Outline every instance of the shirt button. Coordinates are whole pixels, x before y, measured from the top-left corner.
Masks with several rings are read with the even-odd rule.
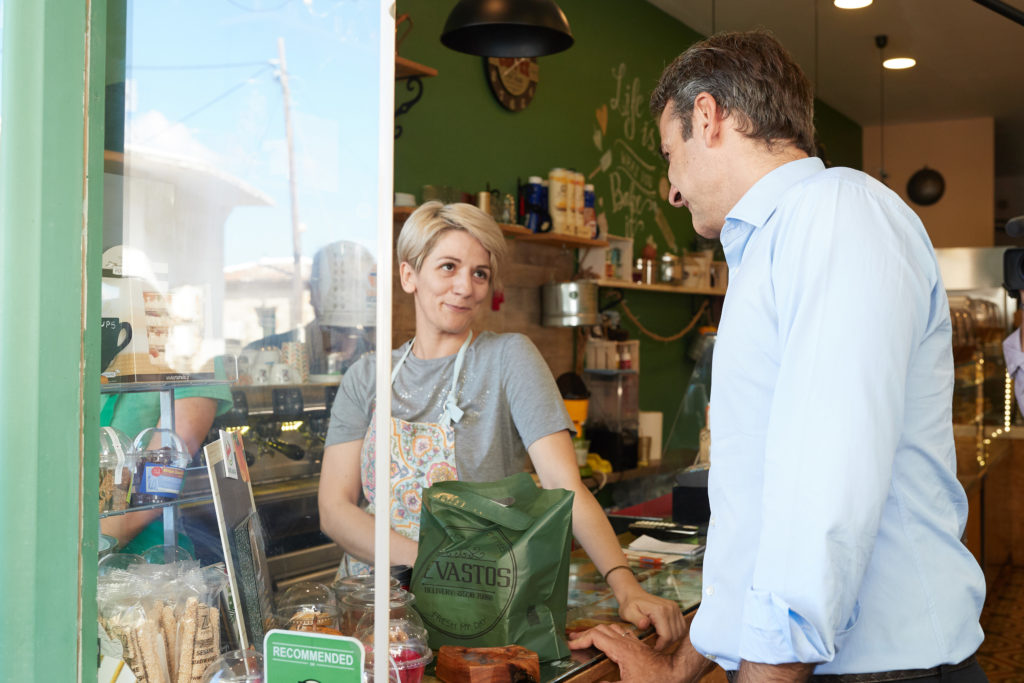
[[[714,587],[712,586],[708,586],[705,590],[706,595],[711,596],[714,594]]]
[[[709,526],[714,527],[717,525],[716,518],[712,516],[709,521]]]
[[[705,657],[711,661],[716,661],[716,656],[712,655],[705,655]]]

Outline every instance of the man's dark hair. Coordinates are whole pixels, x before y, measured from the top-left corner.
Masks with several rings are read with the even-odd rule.
[[[695,98],[704,91],[713,97],[725,117],[736,116],[738,131],[750,138],[763,141],[770,149],[778,141],[788,141],[811,156],[815,155],[812,87],[801,69],[781,44],[767,31],[720,33],[694,44],[673,61],[664,71],[650,99],[651,112],[658,118],[672,102],[674,116],[679,118],[683,126],[683,139],[688,140],[692,135],[692,114]]]

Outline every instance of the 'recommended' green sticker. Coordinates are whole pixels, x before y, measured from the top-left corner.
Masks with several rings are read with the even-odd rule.
[[[270,630],[264,638],[264,683],[361,683],[364,654],[362,643],[354,638],[324,634],[279,630]]]

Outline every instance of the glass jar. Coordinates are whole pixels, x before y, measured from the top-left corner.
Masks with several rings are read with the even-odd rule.
[[[132,487],[134,468],[134,461],[132,443],[128,436],[113,427],[103,427],[100,431],[99,466],[99,513],[125,510],[128,506]]]
[[[177,498],[183,485],[185,470],[190,459],[188,450],[181,438],[170,429],[148,428],[138,435],[133,444],[133,452],[135,460],[135,471],[132,484],[131,507],[163,503]]]

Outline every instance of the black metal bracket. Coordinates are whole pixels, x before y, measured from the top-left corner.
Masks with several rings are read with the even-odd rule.
[[[398,117],[406,113],[421,99],[423,92],[423,84],[420,76],[412,76],[402,79],[406,81],[406,90],[410,92],[415,92],[412,98],[400,104],[395,111],[395,132],[394,136],[396,140],[401,136],[403,129],[398,123]]]

